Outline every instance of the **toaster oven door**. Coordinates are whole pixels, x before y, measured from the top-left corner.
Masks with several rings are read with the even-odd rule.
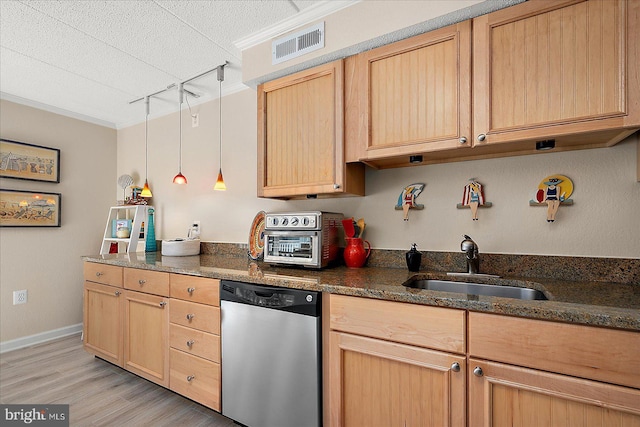
[[[319,231],[283,231],[265,230],[265,238],[264,261],[273,263],[290,264],[314,267],[320,267],[321,238]]]

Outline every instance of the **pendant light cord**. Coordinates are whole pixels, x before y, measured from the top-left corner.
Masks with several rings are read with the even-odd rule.
[[[222,80],[220,78],[219,81],[219,146],[220,168],[221,171],[222,158],[221,156],[222,124],[222,106],[221,108],[222,100],[221,102],[222,95],[221,88],[222,84]]]
[[[145,180],[149,179],[148,178],[148,127],[149,105],[149,98],[147,95],[145,98],[146,109],[145,120]]]

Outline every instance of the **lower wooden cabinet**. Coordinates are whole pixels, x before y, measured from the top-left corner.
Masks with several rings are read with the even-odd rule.
[[[330,332],[330,350],[331,418],[330,425],[338,426],[464,426],[466,418],[465,357],[402,344],[337,332]]]
[[[171,306],[170,315],[170,389],[217,411],[221,411],[221,357],[219,280],[171,274],[170,279]]]
[[[122,288],[85,281],[84,286],[83,337],[83,343],[85,350],[109,362],[122,367],[123,363],[123,326],[124,300]]]
[[[608,384],[562,375],[497,363],[471,359],[469,365],[469,425],[488,427],[517,426],[567,426],[640,427],[640,390]]]
[[[220,392],[221,388],[221,365],[218,363],[171,348],[170,353],[170,388],[174,391],[215,410],[220,411],[222,406],[220,406],[221,398]]]
[[[153,271],[112,266],[100,263],[84,262],[84,276],[83,337],[85,350],[94,355],[151,381],[174,391],[217,411],[221,411],[221,358],[219,280]]]
[[[466,421],[466,362],[463,354],[465,350],[465,311],[337,295],[329,297],[330,327],[328,350],[324,353],[329,359],[328,395],[329,399],[329,426],[435,426],[464,426]]]
[[[169,316],[168,298],[127,290],[124,294],[125,305],[124,336],[124,360],[123,367],[132,372],[155,383],[169,387],[169,360],[168,356],[169,344],[168,336]]]

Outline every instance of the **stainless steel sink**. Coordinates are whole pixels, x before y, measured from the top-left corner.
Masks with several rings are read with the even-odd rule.
[[[546,296],[540,291],[535,289],[520,287],[485,284],[426,279],[410,281],[405,286],[412,288],[438,291],[451,292],[473,295],[480,295],[519,299],[524,300],[547,300]]]

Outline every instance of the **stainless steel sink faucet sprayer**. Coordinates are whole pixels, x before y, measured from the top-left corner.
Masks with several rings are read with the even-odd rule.
[[[465,234],[463,235],[464,239],[461,243],[461,250],[465,253],[467,265],[467,274],[479,274],[479,258],[478,247],[476,243],[471,239],[471,237]]]

